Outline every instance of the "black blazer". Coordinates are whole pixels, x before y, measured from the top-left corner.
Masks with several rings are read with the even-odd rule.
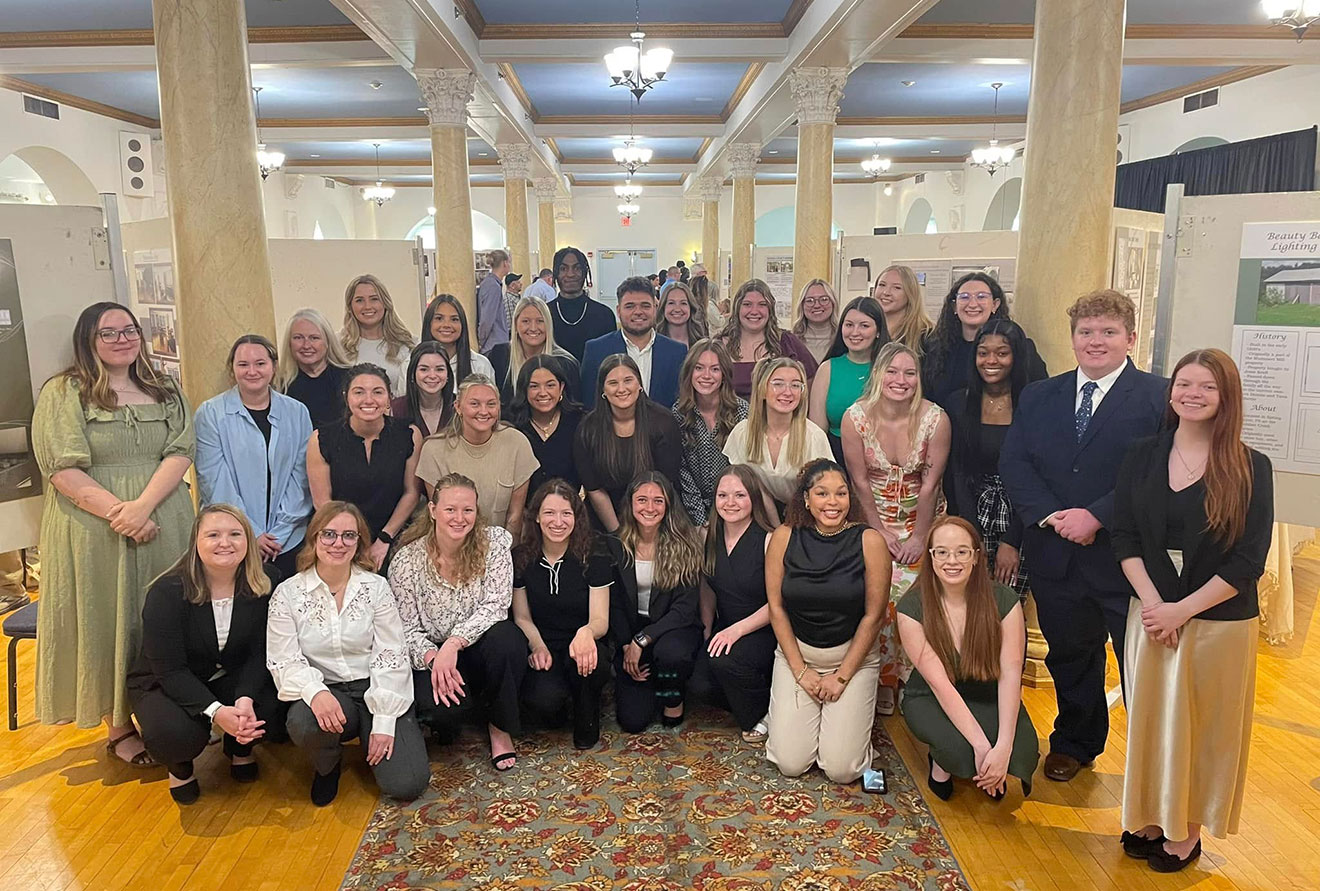
[[[1031,575],[1061,581],[1074,567],[1094,588],[1123,593],[1130,590],[1114,556],[1109,533],[1114,523],[1114,491],[1120,464],[1132,443],[1161,430],[1166,400],[1167,380],[1138,370],[1130,360],[1096,410],[1080,443],[1075,435],[1076,369],[1026,386],[1000,455],[1000,474],[1011,503],[1023,522],[1023,549],[1030,554]],[[1103,525],[1091,546],[1081,546],[1065,540],[1050,528],[1038,526],[1041,520],[1057,511],[1078,507],[1087,508]]]
[[[1207,519],[1201,502],[1187,519],[1184,542],[1168,542],[1166,536],[1167,515],[1168,463],[1173,441],[1172,430],[1133,444],[1121,467],[1115,494],[1115,518],[1112,538],[1116,559],[1141,558],[1155,587],[1165,601],[1178,602],[1203,586],[1217,575],[1236,589],[1238,595],[1202,613],[1199,618],[1229,620],[1249,618],[1258,614],[1257,581],[1263,574],[1271,541],[1273,521],[1273,474],[1270,459],[1261,453],[1249,448],[1253,481],[1243,538],[1227,549],[1203,531]],[[1184,567],[1180,576],[1167,552],[1170,547],[1184,551]]]
[[[972,441],[979,417],[970,415],[966,410],[967,389],[958,391],[949,398],[952,408],[948,413],[952,428],[951,450],[943,482],[949,514],[963,518],[979,528],[977,517],[981,476],[976,467],[979,444]],[[1020,550],[1022,546],[1023,524],[1018,513],[1013,510],[1007,529],[999,541]]]
[[[668,632],[699,625],[698,592],[697,582],[668,590],[652,587],[649,608],[649,621],[639,615],[635,564],[626,555],[622,542],[615,536],[606,536],[605,541],[615,566],[616,585],[611,590],[610,617],[611,632],[620,648],[640,633],[645,633],[654,642]]]
[[[158,688],[191,715],[200,716],[216,699],[206,681],[222,669],[236,681],[235,697],[248,696],[259,700],[273,680],[266,666],[266,627],[269,598],[236,596],[225,650],[220,651],[211,604],[194,605],[184,598],[181,578],[165,575],[149,588],[143,610],[143,644],[139,655],[127,678],[129,688],[140,693]]]

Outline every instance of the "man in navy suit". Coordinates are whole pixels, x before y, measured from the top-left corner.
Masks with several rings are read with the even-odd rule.
[[[598,396],[596,379],[600,365],[607,356],[625,353],[636,362],[641,372],[643,389],[652,400],[668,408],[677,402],[679,370],[687,352],[685,345],[655,332],[657,301],[648,279],[640,276],[627,278],[617,289],[619,323],[622,328],[586,342],[582,363],[582,402],[589,411]]]
[[[1112,523],[1117,472],[1130,444],[1159,430],[1164,416],[1167,380],[1138,370],[1127,356],[1135,342],[1135,306],[1128,296],[1104,289],[1081,297],[1068,310],[1078,368],[1026,387],[1001,451],[1000,474],[1011,502],[1024,523],[1023,552],[1029,562],[1041,629],[1049,647],[1046,663],[1055,683],[1058,713],[1043,770],[1048,779],[1067,782],[1104,750],[1109,726],[1105,685],[1105,640],[1110,637],[1122,672],[1126,620],[1131,592],[1112,549],[1108,530]]]

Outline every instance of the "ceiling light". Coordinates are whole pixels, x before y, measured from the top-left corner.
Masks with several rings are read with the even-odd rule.
[[[630,113],[629,117],[630,135],[624,145],[613,149],[612,154],[616,162],[626,170],[629,176],[635,173],[638,168],[648,165],[653,155],[653,150],[636,145],[638,141],[635,136],[634,115],[634,109],[639,100],[635,96],[630,102]]]
[[[890,169],[892,163],[890,158],[883,158],[877,153],[862,161],[860,165],[865,173],[873,177],[877,177]]]
[[[488,156],[488,152],[480,152],[477,154],[481,157],[486,157]]]
[[[373,80],[367,85],[374,90],[380,90],[384,84],[377,80]]]
[[[628,202],[617,205],[618,212],[625,222],[629,222],[632,216],[640,211],[638,204]]]
[[[940,154],[942,150],[934,149],[933,149],[929,151],[932,154]]]
[[[892,185],[886,185],[883,191],[885,196],[892,196],[893,192],[893,188]]]
[[[673,51],[666,48],[656,47],[643,51],[643,42],[645,35],[640,26],[640,0],[635,1],[635,29],[630,35],[631,44],[618,47],[604,57],[611,80],[611,86],[623,86],[630,91],[635,98],[639,99],[658,82],[664,78],[672,61]]]
[[[427,208],[428,216],[435,216],[437,211],[436,207],[431,206]]]
[[[261,177],[263,181],[273,172],[281,168],[285,160],[284,153],[277,151],[268,151],[262,139],[260,125],[261,117],[259,99],[259,95],[263,88],[258,86],[252,88],[255,106],[255,120],[257,132],[257,158]]]
[[[1291,29],[1300,43],[1303,39],[1305,34],[1310,27],[1320,21],[1320,0],[1261,0],[1261,6],[1273,24]]]
[[[914,86],[916,82],[913,80],[904,80],[900,82],[902,86],[906,87],[910,87]]]
[[[990,85],[995,90],[994,110],[992,120],[992,136],[987,146],[974,149],[968,163],[972,166],[985,169],[991,177],[1000,169],[1009,166],[1016,152],[1011,147],[1000,146],[997,137],[997,107],[999,91],[1005,84],[997,82]],[[1311,2],[1320,2],[1320,0],[1311,0]]]
[[[780,153],[779,152],[779,150],[768,150],[767,153],[772,155]]]
[[[630,178],[623,185],[615,186],[614,189],[616,196],[626,203],[632,204],[643,194],[643,187],[632,183]]]
[[[395,188],[384,186],[379,169],[379,142],[374,144],[375,152],[377,179],[375,185],[363,189],[363,198],[374,203],[379,207],[391,200],[395,193]]]

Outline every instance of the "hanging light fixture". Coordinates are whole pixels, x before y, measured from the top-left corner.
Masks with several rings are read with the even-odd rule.
[[[630,221],[632,216],[639,212],[640,208],[636,203],[629,202],[617,204],[617,209],[623,220],[626,222]]]
[[[673,56],[673,51],[659,46],[643,52],[643,42],[645,35],[640,26],[640,0],[635,1],[635,29],[630,35],[631,44],[618,47],[604,57],[611,80],[610,86],[624,86],[639,100],[651,88],[665,77]]]
[[[873,177],[877,177],[890,169],[892,163],[889,158],[882,158],[878,152],[878,144],[876,144],[876,149],[871,157],[862,161],[861,166],[865,173]]]
[[[395,193],[395,188],[384,186],[380,173],[379,156],[379,142],[374,143],[377,179],[374,186],[365,187],[362,193],[364,199],[375,203],[378,208],[391,199]]]
[[[632,183],[630,177],[623,185],[615,186],[614,190],[617,197],[626,203],[632,204],[643,194],[643,186]]]
[[[272,173],[282,168],[285,158],[285,154],[277,151],[269,151],[262,140],[260,123],[261,119],[259,95],[263,87],[258,86],[252,88],[254,94],[255,108],[255,118],[258,142],[257,147],[257,157],[260,173],[263,181]]]
[[[994,109],[992,120],[992,137],[987,146],[974,149],[969,160],[971,166],[985,169],[991,177],[1000,169],[1008,166],[1014,158],[1015,152],[1013,148],[1006,146],[1000,146],[997,137],[997,108],[999,91],[1004,83],[997,82],[990,85],[995,90]]]
[[[1289,28],[1296,35],[1298,42],[1302,41],[1308,29],[1320,21],[1320,0],[1261,0],[1261,6],[1273,24]]]
[[[634,108],[637,100],[633,98],[630,102],[629,127],[629,137],[623,146],[614,148],[612,153],[615,161],[627,171],[630,178],[640,168],[648,164],[653,154],[652,150],[637,145],[634,123]]]

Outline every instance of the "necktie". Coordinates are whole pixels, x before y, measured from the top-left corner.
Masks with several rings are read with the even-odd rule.
[[[1099,385],[1088,380],[1082,387],[1082,400],[1075,417],[1076,437],[1079,443],[1083,437],[1091,419],[1093,411],[1093,397]]]

